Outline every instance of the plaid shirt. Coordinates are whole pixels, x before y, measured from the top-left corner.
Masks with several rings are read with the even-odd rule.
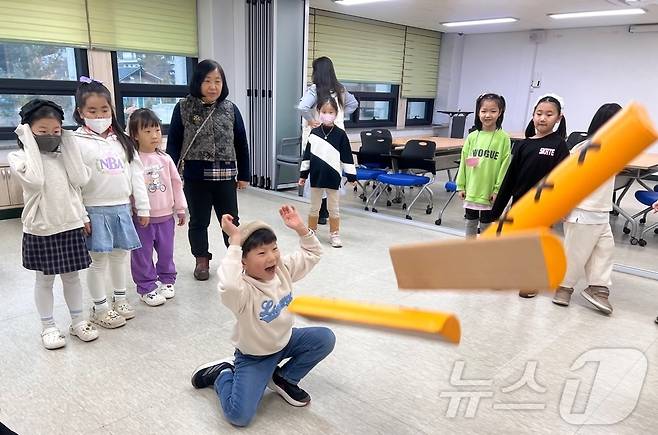
[[[203,180],[208,181],[222,181],[233,180],[237,175],[237,169],[235,161],[217,161],[212,163],[210,166],[203,169]]]

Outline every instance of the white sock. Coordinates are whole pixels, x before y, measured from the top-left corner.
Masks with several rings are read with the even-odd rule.
[[[87,281],[90,294],[94,302],[95,312],[105,312],[109,310],[109,306],[107,302],[105,286],[105,273],[109,264],[109,254],[107,253],[90,252],[92,262],[89,268],[87,276]]]
[[[62,281],[64,297],[68,306],[72,325],[76,325],[84,320],[82,316],[82,289],[79,274],[76,270],[75,272],[61,274],[60,277]]]
[[[54,302],[53,293],[53,287],[55,275],[44,275],[41,271],[36,271],[35,290],[35,302],[40,318],[44,330],[50,327],[56,327],[53,316],[53,306]]]
[[[125,301],[126,299],[126,288],[118,290],[116,288],[113,293],[114,299],[116,301]]]

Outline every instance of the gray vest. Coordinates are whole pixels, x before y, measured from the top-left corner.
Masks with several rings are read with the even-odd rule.
[[[233,102],[225,100],[218,104],[207,106],[198,98],[189,95],[180,101],[181,118],[184,128],[184,134],[182,150],[183,160],[218,161],[236,161],[236,156],[234,142],[234,125],[235,119]],[[215,106],[216,107],[210,118],[200,130],[198,130]]]

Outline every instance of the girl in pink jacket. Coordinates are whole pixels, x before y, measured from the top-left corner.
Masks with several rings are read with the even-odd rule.
[[[129,126],[129,135],[135,140],[141,161],[144,167],[144,176],[150,204],[150,222],[148,226],[135,225],[142,247],[132,252],[131,259],[132,276],[142,301],[151,306],[163,305],[167,300],[174,297],[175,293],[176,268],[173,260],[175,229],[176,220],[179,226],[185,225],[187,204],[183,191],[182,182],[176,167],[170,156],[160,149],[162,138],[160,119],[150,109],[138,109],[130,115]],[[153,264],[153,249],[157,252],[157,264]]]

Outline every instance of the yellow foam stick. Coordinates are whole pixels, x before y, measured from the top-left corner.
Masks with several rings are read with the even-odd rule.
[[[289,307],[289,311],[305,317],[324,319],[409,332],[428,334],[434,336],[440,336],[453,343],[459,343],[461,335],[459,320],[453,314],[401,307],[376,305],[336,299],[331,299],[309,296],[299,296],[294,298]]]
[[[589,144],[563,161],[543,180],[521,198],[497,224],[493,224],[483,233],[484,237],[494,236],[498,233],[506,234],[510,232],[539,227],[549,227],[558,221],[606,181],[619,172],[636,156],[658,139],[658,135],[651,122],[644,107],[636,103],[630,103],[601,128],[591,139]]]
[[[522,197],[499,222],[486,230],[482,238],[476,241],[442,241],[432,242],[432,250],[423,245],[397,246],[391,247],[391,257],[400,288],[424,289],[456,288],[523,289],[553,289],[559,285],[565,272],[564,252],[561,244],[556,246],[554,237],[546,233],[548,227],[559,220],[603,183],[622,170],[629,162],[658,138],[658,134],[653,127],[644,108],[636,103],[631,103],[608,122],[592,139],[590,144],[566,159],[557,167],[535,188]],[[427,254],[439,259],[422,268],[417,267]],[[482,267],[489,272],[488,277],[478,272]],[[532,278],[524,271],[529,271],[538,277]],[[543,256],[542,262],[536,259]],[[454,257],[453,261],[445,260]]]

